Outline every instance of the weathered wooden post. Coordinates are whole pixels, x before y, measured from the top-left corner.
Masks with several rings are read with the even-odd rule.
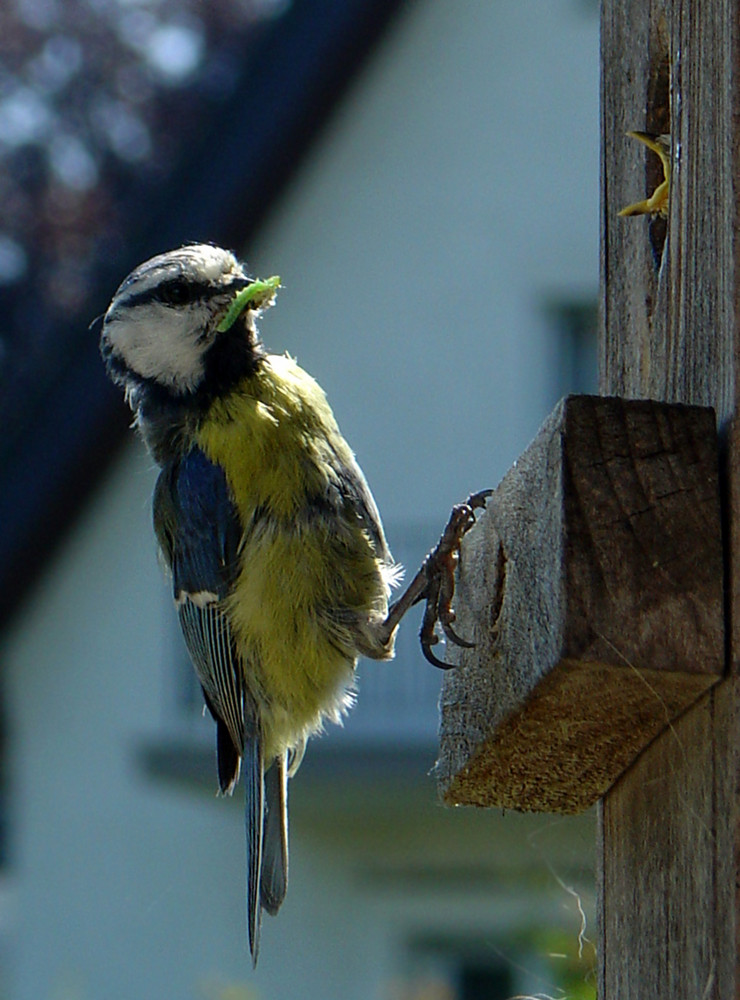
[[[599,995],[602,1000],[728,1000],[740,997],[737,914],[740,853],[737,800],[739,735],[737,562],[740,539],[740,452],[736,415],[740,368],[738,297],[740,286],[736,179],[740,177],[740,14],[728,0],[707,4],[602,0],[602,181],[601,390],[604,397],[571,397],[558,407],[533,444],[504,480],[465,545],[458,603],[460,633],[475,636],[476,649],[459,652],[461,669],[445,677],[439,780],[444,800],[455,803],[576,811],[599,799]],[[624,135],[632,129],[671,134],[673,172],[668,220],[619,219],[618,209],[652,191],[660,179],[652,155]]]

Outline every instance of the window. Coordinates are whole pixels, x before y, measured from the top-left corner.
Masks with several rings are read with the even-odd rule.
[[[598,324],[597,303],[595,297],[563,298],[550,301],[545,308],[546,319],[555,339],[555,349],[554,394],[556,398],[573,393],[596,393],[598,388],[597,338]]]

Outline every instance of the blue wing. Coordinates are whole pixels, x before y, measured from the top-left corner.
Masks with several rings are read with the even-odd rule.
[[[238,574],[238,553],[243,530],[222,469],[209,461],[200,449],[193,449],[185,456],[163,469],[155,489],[154,518],[159,543],[172,570],[175,601],[184,637],[210,711],[216,721],[219,781],[222,792],[231,792],[243,767],[246,805],[248,908],[249,945],[255,964],[258,954],[261,907],[275,914],[287,893],[287,820],[286,759],[273,761],[266,774],[258,710],[244,682],[243,669],[223,602]]]
[[[230,791],[238,775],[239,760],[246,736],[256,733],[256,714],[244,689],[238,654],[223,602],[235,578],[241,529],[238,513],[231,499],[223,470],[209,461],[202,451],[194,449],[185,456],[163,469],[157,484],[154,501],[154,518],[159,540],[172,571],[174,595],[182,631],[208,706],[218,725],[219,777],[222,791]]]

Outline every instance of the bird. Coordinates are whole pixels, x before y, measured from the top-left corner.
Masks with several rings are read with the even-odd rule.
[[[667,134],[657,135],[640,131],[630,131],[626,135],[639,141],[659,157],[663,171],[663,179],[650,197],[627,206],[619,211],[619,217],[627,217],[639,215],[659,216],[665,219],[668,215],[671,175],[671,136]]]
[[[285,899],[288,881],[288,782],[300,765],[307,741],[330,721],[339,722],[354,701],[357,658],[391,659],[398,623],[411,605],[426,600],[421,636],[422,652],[434,666],[449,667],[432,652],[438,623],[452,643],[469,646],[453,629],[454,575],[462,539],[492,491],[480,491],[454,507],[441,538],[401,597],[390,606],[390,594],[403,572],[392,557],[373,495],[318,383],[289,356],[268,353],[260,340],[256,319],[274,303],[281,279],[255,280],[233,252],[208,243],[190,243],[139,264],[118,287],[102,320],[100,350],[109,377],[121,388],[134,415],[134,425],[159,468],[153,499],[154,531],[163,560],[170,573],[177,616],[209,712],[215,722],[219,793],[231,795],[241,776],[244,787],[247,848],[247,931],[252,963],[257,964],[262,913],[276,914]]]

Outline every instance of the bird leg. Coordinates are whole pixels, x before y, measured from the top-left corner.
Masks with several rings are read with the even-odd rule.
[[[456,616],[452,606],[455,589],[455,570],[458,564],[461,540],[475,522],[475,510],[485,507],[485,501],[492,494],[493,490],[483,490],[470,496],[465,502],[455,505],[439,542],[424,560],[421,567],[401,597],[391,605],[387,616],[382,625],[382,633],[388,640],[404,615],[412,606],[422,600],[426,601],[420,634],[420,640],[423,654],[430,663],[442,669],[450,669],[453,665],[440,660],[430,648],[440,641],[435,629],[437,622],[449,641],[461,647],[471,648],[474,644],[463,639],[451,628]]]

